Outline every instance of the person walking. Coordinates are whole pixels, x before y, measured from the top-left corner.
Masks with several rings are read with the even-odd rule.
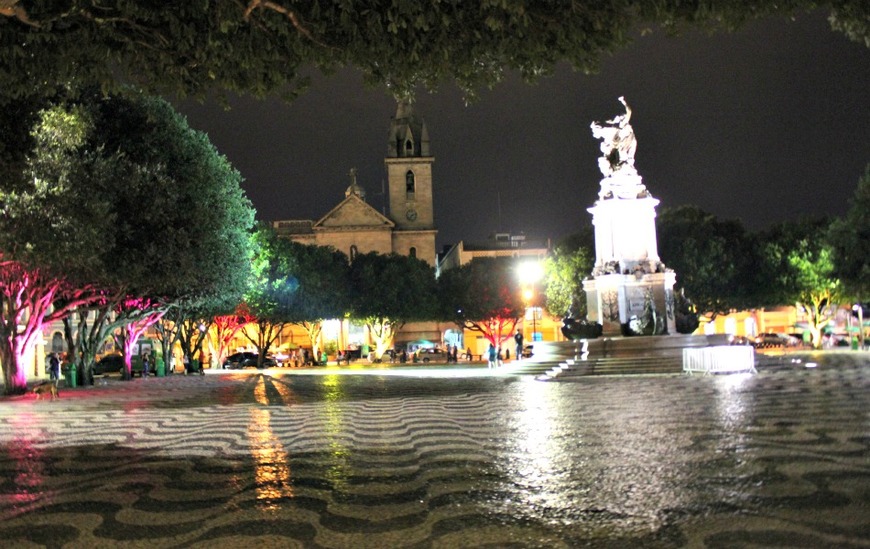
[[[49,356],[49,377],[56,387],[59,381],[60,371],[60,361],[56,353],[52,352]]]
[[[494,345],[491,343],[488,349],[488,368],[493,368],[496,366],[497,356],[497,351]]]
[[[518,329],[514,337],[515,342],[516,346],[515,350],[516,354],[516,360],[521,360],[522,358],[523,347],[524,337],[521,330]]]

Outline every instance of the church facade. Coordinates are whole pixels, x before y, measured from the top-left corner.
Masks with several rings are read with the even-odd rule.
[[[396,114],[391,120],[385,162],[388,186],[389,208],[386,216],[367,203],[365,190],[357,183],[355,170],[350,171],[350,184],[345,192],[345,198],[318,220],[281,220],[273,222],[273,226],[280,236],[305,244],[331,246],[352,258],[359,254],[374,252],[382,254],[395,253],[419,258],[434,266],[436,261],[436,231],[434,217],[432,168],[435,158],[431,155],[428,131],[424,120],[416,115],[411,104],[399,102]]]

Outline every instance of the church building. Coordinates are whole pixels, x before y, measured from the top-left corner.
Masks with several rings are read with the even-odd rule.
[[[373,252],[384,254],[395,253],[419,258],[434,266],[436,261],[436,231],[434,219],[432,166],[435,158],[430,153],[429,135],[424,120],[416,115],[410,103],[399,102],[395,116],[391,120],[385,163],[388,183],[389,211],[384,215],[366,202],[366,192],[357,182],[355,168],[350,171],[350,183],[345,192],[345,198],[318,220],[279,220],[272,223],[279,235],[304,244],[331,246],[353,258],[358,254]]]

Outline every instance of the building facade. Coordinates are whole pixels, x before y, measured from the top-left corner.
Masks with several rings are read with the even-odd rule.
[[[409,103],[399,102],[396,114],[391,120],[385,162],[388,186],[389,208],[386,216],[367,203],[365,190],[357,181],[355,169],[350,170],[350,183],[345,192],[345,198],[318,220],[279,220],[273,222],[273,226],[280,236],[305,244],[333,247],[352,258],[361,253],[397,254],[417,257],[435,266],[436,262],[435,240],[437,233],[434,217],[432,168],[435,158],[431,155],[428,131],[424,120],[416,114]]]

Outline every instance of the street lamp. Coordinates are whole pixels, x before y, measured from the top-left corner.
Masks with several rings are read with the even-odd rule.
[[[534,290],[530,288],[526,288],[523,292],[523,296],[528,308],[531,308],[532,312],[533,328],[532,341],[536,341],[536,332],[537,334],[536,325],[537,313],[536,309],[533,305],[532,301],[534,297]]]
[[[537,335],[536,323],[537,317],[537,310],[532,301],[535,296],[534,285],[544,276],[543,267],[540,261],[525,261],[518,266],[518,275],[521,282],[524,286],[523,293],[523,297],[527,305],[527,309],[531,306],[532,312],[533,328],[532,341],[537,341]]]

